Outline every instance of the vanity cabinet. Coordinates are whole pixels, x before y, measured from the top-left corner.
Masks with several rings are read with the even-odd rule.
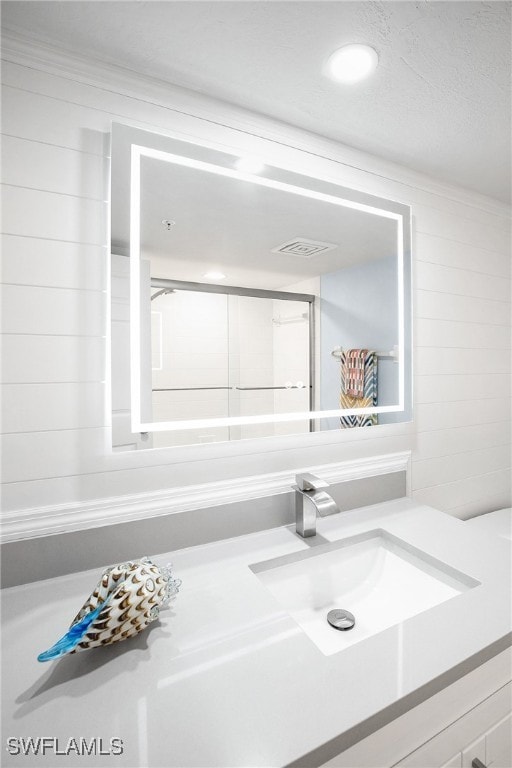
[[[472,763],[476,758],[487,768],[510,768],[512,764],[512,715],[510,711],[512,690],[512,685],[509,683],[412,753],[395,765],[401,768],[472,768]]]
[[[323,768],[424,768],[474,768],[471,763],[477,758],[485,768],[512,768],[512,655],[510,649],[496,656],[370,735],[325,763]]]

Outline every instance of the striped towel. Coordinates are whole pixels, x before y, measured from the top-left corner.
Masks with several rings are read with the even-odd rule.
[[[377,356],[375,351],[354,349],[341,352],[341,381],[340,408],[344,409],[361,408],[368,408],[377,405]],[[372,426],[378,423],[377,414],[342,416],[339,421],[342,428],[364,426]]]
[[[352,349],[345,352],[344,391],[347,395],[358,398],[363,398],[365,394],[365,370],[366,358],[368,354],[368,350],[364,349]]]

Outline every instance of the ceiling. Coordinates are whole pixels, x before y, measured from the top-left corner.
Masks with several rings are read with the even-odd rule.
[[[433,2],[281,0],[190,0],[73,2],[2,1],[2,27],[97,59],[113,63],[221,99],[343,143],[437,178],[509,203],[510,199],[511,73],[511,2],[464,0]],[[367,42],[379,52],[380,65],[373,78],[357,85],[337,85],[321,74],[327,58],[337,47],[350,42]]]
[[[228,284],[267,289],[286,289],[290,284],[365,262],[396,257],[397,241],[397,225],[395,220],[250,182],[160,161],[144,159],[141,168],[141,249],[145,258],[150,258],[152,276],[197,282],[203,282],[205,272],[214,269],[225,273]],[[277,253],[273,250],[292,240],[305,239],[336,246],[309,258],[286,253]],[[169,231],[162,223],[167,218],[175,222]],[[117,222],[113,216],[112,235],[114,239]]]

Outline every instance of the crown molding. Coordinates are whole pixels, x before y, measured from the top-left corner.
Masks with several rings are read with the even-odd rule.
[[[0,542],[4,543],[105,526],[207,508],[290,492],[297,472],[306,471],[315,473],[332,484],[392,473],[408,471],[411,453],[406,451],[373,457],[246,477],[223,481],[131,495],[104,498],[88,502],[33,508],[5,513],[2,517],[2,530]]]
[[[335,141],[231,104],[110,62],[84,56],[55,46],[42,40],[22,34],[14,30],[3,29],[1,42],[2,60],[38,70],[107,91],[145,101],[178,113],[281,144],[327,159],[333,160],[352,169],[371,174],[479,209],[496,216],[510,218],[511,208],[505,204],[476,192],[442,182],[401,165],[347,146]]]

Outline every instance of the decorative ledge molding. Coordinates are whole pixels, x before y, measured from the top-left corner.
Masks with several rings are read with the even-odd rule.
[[[409,470],[410,451],[349,461],[316,466],[300,467],[291,470],[233,479],[220,482],[201,484],[138,494],[105,498],[87,502],[34,508],[6,513],[2,517],[1,543],[23,540],[123,523],[178,513],[285,493],[289,493],[297,472],[306,471],[313,472],[332,484]]]

